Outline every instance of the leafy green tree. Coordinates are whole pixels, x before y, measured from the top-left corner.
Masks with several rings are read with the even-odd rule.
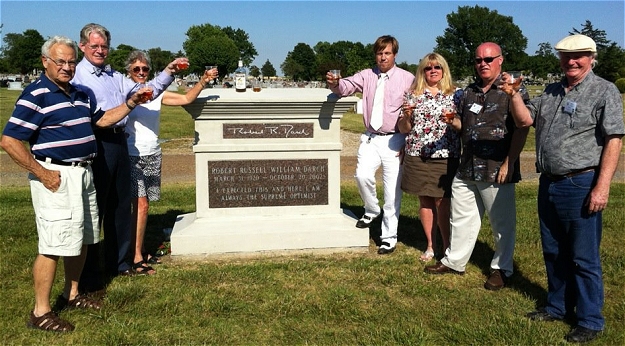
[[[240,29],[235,30],[229,26],[221,29],[229,38],[233,40],[239,52],[241,58],[243,62],[244,66],[249,66],[257,55],[258,54],[253,44],[249,40],[249,36],[244,30]]]
[[[0,73],[6,73],[10,72],[7,59],[3,57],[0,57]]]
[[[276,76],[276,71],[275,69],[268,59],[266,61],[261,68],[261,72],[263,76],[269,77],[273,77]]]
[[[364,45],[358,41],[346,54],[347,63],[346,74],[347,76],[352,75],[362,70],[373,67],[375,64],[375,55],[373,52],[373,44]]]
[[[293,51],[288,52],[286,60],[281,66],[284,73],[296,81],[301,80],[313,80],[313,78],[316,74],[317,66],[315,53],[311,47],[304,43],[299,43],[294,47]]]
[[[138,49],[132,46],[124,44],[119,44],[116,49],[111,49],[108,55],[107,60],[108,64],[110,64],[113,69],[118,71],[122,73],[122,74],[126,74],[126,69],[125,62],[129,55],[132,51]]]
[[[401,68],[405,70],[414,74],[416,72],[418,65],[416,64],[408,64],[408,63],[404,61],[400,63],[397,63],[396,61],[396,65]]]
[[[593,69],[594,73],[609,81],[614,82],[621,77],[619,71],[625,69],[625,50],[617,45],[614,41],[608,47],[600,49],[598,47],[598,53],[597,64]]]
[[[328,70],[335,69],[340,69],[345,76],[353,74],[363,69],[371,67],[375,63],[375,59],[371,49],[367,49],[361,42],[354,43],[349,41],[338,41],[333,43],[325,42],[318,42],[314,48],[317,58],[317,78],[323,78]]]
[[[539,43],[539,49],[536,51],[534,56],[528,57],[528,61],[523,70],[525,71],[529,71],[533,74],[535,78],[546,78],[548,74],[558,73],[560,70],[558,57],[555,55],[554,50],[549,42]]]
[[[36,69],[42,69],[41,56],[41,47],[45,41],[44,39],[38,31],[33,29],[28,29],[21,34],[13,33],[6,34],[3,40],[4,41],[3,54],[6,60],[8,70],[13,71],[18,71],[22,74],[26,74],[31,72]]]
[[[213,26],[209,24],[202,25],[194,25],[189,28],[186,33],[188,38],[183,42],[183,48],[190,63],[189,73],[193,72],[198,74],[203,73],[206,65],[217,65],[221,77],[236,70],[240,53],[234,41],[217,26]]]
[[[154,76],[154,73],[157,72],[162,71],[170,62],[174,60],[175,56],[172,52],[164,50],[160,48],[152,48],[147,51],[150,57],[152,67],[151,76]]]
[[[604,30],[596,29],[592,25],[591,21],[587,20],[582,26],[581,31],[573,27],[572,32],[569,32],[570,35],[579,34],[585,35],[593,39],[597,46],[598,50],[600,49],[607,48],[611,42],[607,38],[606,32]]]
[[[255,65],[251,65],[249,69],[249,74],[254,77],[259,77],[261,73],[259,68]]]
[[[476,5],[472,7],[468,6],[458,7],[458,11],[447,15],[448,26],[445,30],[443,35],[436,38],[437,45],[434,50],[444,56],[448,62],[454,79],[462,78],[475,74],[474,64],[475,50],[481,43],[490,41],[498,44],[503,50],[505,69],[511,70],[517,69],[522,62],[525,55],[524,51],[527,46],[527,39],[517,25],[513,23],[513,17],[499,14],[496,10],[492,11],[487,8]]]
[[[580,30],[573,28],[569,34],[583,34],[593,39],[597,46],[598,62],[595,68],[593,68],[594,73],[609,81],[614,82],[619,78],[619,70],[625,67],[625,51],[614,42],[607,39],[607,36],[605,31],[593,27],[592,23],[587,19]]]

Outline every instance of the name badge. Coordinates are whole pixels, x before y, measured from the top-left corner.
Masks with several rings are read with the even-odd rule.
[[[576,102],[568,100],[565,103],[564,108],[564,112],[570,115],[572,115],[575,113],[576,107]]]
[[[475,103],[470,107],[470,111],[476,114],[480,113],[483,107],[482,105]]]

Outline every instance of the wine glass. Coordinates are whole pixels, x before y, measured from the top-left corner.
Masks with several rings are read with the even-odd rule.
[[[141,95],[141,99],[143,103],[145,103],[151,101],[153,96],[153,89],[147,84],[139,84],[139,89],[144,88],[149,88],[149,90],[147,90]]]
[[[176,65],[179,70],[183,70],[189,68],[189,62],[187,61],[178,61]]]
[[[417,100],[416,95],[415,95],[410,91],[406,91],[404,94],[404,98],[406,102],[410,108],[414,108],[416,106]]]
[[[454,104],[453,104],[443,108],[442,113],[443,118],[445,123],[450,124],[452,123],[456,115],[456,108]]]
[[[212,65],[207,65],[206,67],[205,65],[205,70],[208,71],[212,70],[213,69],[218,69],[218,66]],[[209,83],[211,84],[215,84],[216,82],[217,77],[213,79],[211,79]]]

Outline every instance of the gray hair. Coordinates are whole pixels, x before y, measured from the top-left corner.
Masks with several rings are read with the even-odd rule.
[[[591,64],[591,68],[593,68],[593,70],[598,63],[598,60],[597,59],[598,55],[597,52],[593,52],[591,56],[592,56],[593,60]]]
[[[147,52],[140,50],[133,50],[129,55],[125,62],[125,67],[127,72],[130,72],[130,66],[136,61],[142,61],[146,63],[151,70],[151,61],[149,56]]]
[[[53,45],[58,44],[64,45],[69,47],[73,49],[75,59],[77,56],[77,47],[76,42],[67,37],[63,36],[58,36],[58,35],[50,38],[42,45],[41,50],[41,55],[48,57],[50,56],[50,50]]]
[[[106,39],[106,43],[110,46],[111,42],[111,36],[109,31],[104,26],[94,23],[89,23],[82,28],[80,32],[80,43],[84,45],[88,43],[90,34],[94,33],[98,34]]]

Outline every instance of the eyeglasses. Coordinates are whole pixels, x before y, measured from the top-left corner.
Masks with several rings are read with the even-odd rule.
[[[483,61],[488,64],[492,63],[494,60],[495,59],[501,56],[502,55],[498,55],[494,57],[493,57],[475,58],[475,63],[477,64],[481,64],[482,62]]]
[[[109,46],[107,45],[99,45],[93,44],[95,45],[90,45],[86,46],[91,50],[94,51],[98,51],[96,50],[101,49],[103,51],[107,51],[109,50]]]
[[[137,66],[132,69],[132,71],[135,73],[140,73],[138,72],[143,71],[145,73],[149,72],[150,68],[146,66],[140,66],[142,67]]]
[[[69,68],[75,68],[77,64],[76,61],[72,61],[58,60],[52,59],[52,58],[48,56],[44,56],[47,60],[51,61],[58,67],[63,67],[67,64]]]
[[[432,70],[433,69],[438,70],[442,70],[442,67],[438,65],[434,66],[428,66],[424,68],[424,72],[425,71],[427,72]]]

